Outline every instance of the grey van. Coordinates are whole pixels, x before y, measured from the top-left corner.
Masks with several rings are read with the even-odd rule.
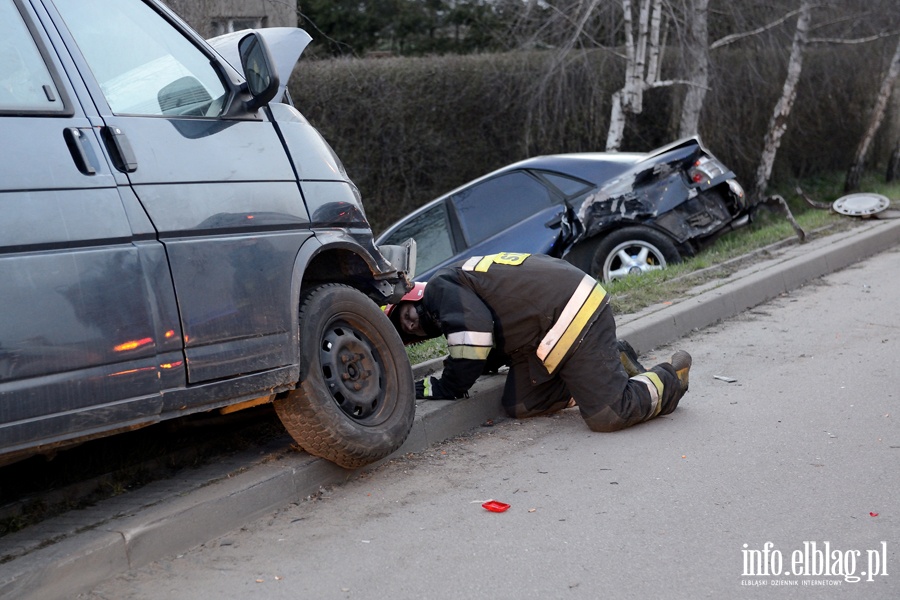
[[[415,256],[414,244],[376,248],[359,194],[335,153],[290,101],[284,86],[304,35],[283,35],[280,43],[295,49],[293,60],[280,60],[280,79],[262,29],[218,41],[219,54],[164,5],[151,0],[0,0],[0,449],[0,464],[199,411],[234,410],[271,401],[289,432],[304,449],[351,469],[379,459],[401,446],[411,428],[415,407],[411,369],[401,341],[379,307],[403,295]]]

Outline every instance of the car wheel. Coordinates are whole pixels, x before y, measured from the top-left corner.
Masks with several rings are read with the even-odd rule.
[[[638,274],[665,268],[667,264],[681,262],[680,254],[671,240],[663,234],[647,227],[633,226],[616,230],[605,236],[598,244],[591,263],[591,275],[608,282],[632,274]]]
[[[289,433],[304,450],[347,468],[358,468],[387,456],[403,443],[411,430],[415,413],[415,388],[408,356],[397,332],[379,307],[362,293],[348,286],[337,284],[328,284],[314,288],[303,296],[300,311],[300,386],[274,402],[275,410]]]

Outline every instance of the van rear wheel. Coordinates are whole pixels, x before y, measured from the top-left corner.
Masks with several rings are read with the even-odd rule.
[[[346,285],[326,284],[312,289],[302,297],[300,312],[300,383],[297,389],[274,401],[275,410],[288,432],[303,449],[346,468],[357,468],[376,461],[392,453],[406,440],[413,423],[415,412],[415,390],[410,363],[398,334],[380,308],[362,293]]]

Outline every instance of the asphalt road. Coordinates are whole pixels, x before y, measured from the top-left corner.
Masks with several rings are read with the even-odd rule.
[[[613,434],[590,433],[575,410],[527,421],[503,421],[419,453],[393,460],[370,473],[247,524],[242,528],[180,555],[120,575],[79,596],[82,600],[150,598],[481,599],[816,598],[900,598],[900,410],[897,406],[900,359],[900,252],[892,249],[679,341],[694,357],[690,391],[674,414]],[[512,505],[505,513],[487,512],[480,503],[493,498]],[[673,346],[641,357],[646,364],[669,357]]]

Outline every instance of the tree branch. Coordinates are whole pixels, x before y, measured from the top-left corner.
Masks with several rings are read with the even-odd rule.
[[[892,37],[900,32],[886,32],[862,38],[849,39],[835,38],[812,38],[807,41],[811,44],[815,43],[822,44],[858,44],[867,43],[888,37]]]
[[[782,17],[773,22],[753,30],[746,32],[729,35],[722,38],[710,44],[710,50],[730,44],[741,40],[741,39],[762,33],[779,25],[799,13],[801,9],[797,9],[786,14]]]

